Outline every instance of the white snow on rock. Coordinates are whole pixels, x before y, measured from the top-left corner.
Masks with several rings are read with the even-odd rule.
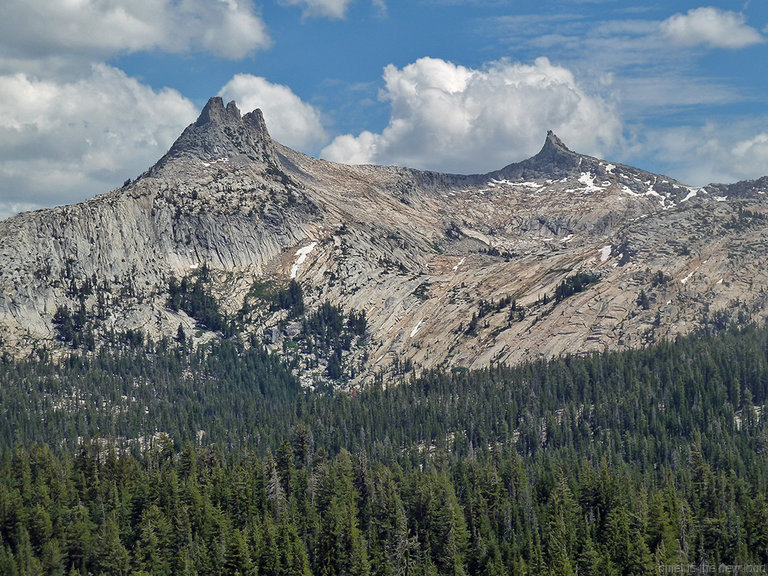
[[[648,185],[648,189],[646,193],[644,194],[647,196],[653,196],[661,199],[664,198],[661,194],[654,189],[654,184],[649,181],[644,183],[644,184]]]
[[[465,262],[465,258],[462,258],[452,269],[453,271],[457,271],[460,266]]]
[[[602,262],[606,262],[609,258],[612,250],[612,245],[608,245],[603,247],[599,250],[601,263]]]
[[[681,284],[685,285],[690,278],[692,277],[695,271],[691,271],[686,277],[680,280]]]
[[[701,190],[702,189],[696,188],[690,188],[688,193],[685,198],[682,199],[681,202],[685,202],[692,198],[696,197],[697,195]]]
[[[308,255],[310,254],[317,244],[317,242],[313,241],[308,245],[297,250],[295,254],[297,258],[292,266],[290,276],[291,279],[295,279],[297,276],[299,268],[305,261]]]
[[[425,319],[422,318],[412,330],[410,334],[410,337],[414,337],[418,332],[423,323],[424,323]]]
[[[727,201],[727,196],[717,196],[713,198],[718,202],[723,202]]]
[[[611,164],[607,164],[605,167],[605,171],[608,173],[613,173],[613,172],[616,167],[615,165]]]
[[[594,183],[594,176],[590,173],[582,173],[578,180],[582,184],[586,187],[584,192],[592,192],[599,191],[602,189]]]

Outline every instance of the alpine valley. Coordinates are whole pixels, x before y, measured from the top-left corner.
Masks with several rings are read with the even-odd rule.
[[[731,318],[758,319],[768,314],[767,179],[694,189],[669,178],[575,153],[550,132],[537,156],[483,175],[452,175],[396,167],[340,165],[308,157],[271,140],[260,110],[242,116],[234,103],[214,97],[158,163],[124,187],[80,204],[21,214],[0,222],[0,336],[4,350],[20,356],[33,349],[93,348],[116,334],[129,333],[154,340],[183,334],[198,344],[233,333],[252,336],[290,359],[305,385],[330,380],[348,387],[407,368],[417,370],[453,366],[473,369],[571,353],[639,347]],[[358,326],[342,336],[333,358],[306,344],[314,338],[306,319],[311,315]]]

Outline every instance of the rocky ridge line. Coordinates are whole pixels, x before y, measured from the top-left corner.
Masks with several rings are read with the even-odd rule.
[[[154,339],[174,336],[180,324],[200,341],[214,337],[183,312],[168,308],[168,279],[192,275],[203,266],[210,268],[214,292],[228,315],[238,314],[256,282],[285,287],[292,276],[301,284],[310,311],[327,301],[346,310],[365,310],[369,330],[364,354],[353,359],[361,368],[350,381],[352,385],[380,371],[392,375],[394,366],[412,365],[417,369],[453,365],[477,367],[573,352],[642,345],[704,326],[720,313],[765,318],[768,279],[765,192],[768,180],[693,188],[669,178],[573,152],[551,131],[538,155],[485,175],[452,175],[394,167],[341,165],[310,158],[271,140],[260,110],[242,116],[235,105],[214,97],[161,160],[132,183],[81,204],[24,214],[0,222],[0,336],[5,350],[21,353],[39,346],[58,348],[53,318],[58,308],[83,306],[85,315],[97,324],[96,339],[114,330],[140,329]],[[264,309],[251,315],[247,328],[279,352],[296,333],[284,313]],[[573,278],[594,278],[564,298],[555,297]],[[98,288],[84,298],[74,293],[87,282]],[[322,365],[307,378],[322,377]]]

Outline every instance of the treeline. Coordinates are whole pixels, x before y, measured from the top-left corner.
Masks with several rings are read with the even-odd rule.
[[[72,451],[80,438],[105,437],[128,449],[132,440],[162,431],[179,443],[203,441],[263,452],[276,446],[301,419],[311,427],[316,439],[330,452],[363,450],[377,458],[393,460],[416,445],[443,446],[459,458],[496,443],[514,444],[523,456],[554,448],[568,448],[593,457],[614,453],[647,469],[679,457],[680,445],[699,439],[705,456],[720,467],[758,476],[765,483],[767,463],[755,456],[768,448],[762,411],[768,397],[768,328],[752,326],[710,334],[701,334],[639,350],[575,356],[512,367],[496,366],[483,370],[401,374],[402,384],[385,388],[377,381],[356,395],[308,392],[276,355],[267,353],[255,340],[247,346],[223,339],[191,353],[189,347],[165,340],[157,344],[116,345],[87,356],[74,354],[63,361],[52,361],[43,354],[21,361],[5,356],[0,362],[0,444],[10,446],[40,441]],[[317,342],[364,328],[363,320],[350,318],[346,327],[332,310],[310,330]]]

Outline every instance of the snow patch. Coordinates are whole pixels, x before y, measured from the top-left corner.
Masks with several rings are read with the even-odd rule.
[[[586,187],[584,192],[592,192],[599,191],[602,189],[594,183],[594,176],[590,173],[582,173],[578,180],[582,184]]]
[[[216,160],[211,160],[211,162],[202,162],[203,167],[209,167],[214,164],[223,163],[227,163],[229,162],[229,158],[225,157],[224,158],[214,159]]]
[[[685,198],[683,198],[681,202],[685,202],[692,198],[696,197],[698,193],[701,189],[695,188],[690,188],[688,193]]]
[[[609,259],[612,249],[612,245],[608,245],[603,247],[599,250],[600,256],[600,260],[601,262],[605,262]]]
[[[515,182],[505,179],[498,180],[496,179],[492,179],[485,184],[490,188],[495,188],[501,186],[510,186],[527,188],[534,189],[541,189],[544,185],[533,181]]]
[[[663,199],[664,197],[654,189],[653,184],[647,183],[645,183],[649,185],[649,187],[645,195],[653,196],[658,198]]]
[[[413,330],[411,330],[411,338],[412,338],[418,334],[422,324],[424,324],[424,318],[422,318],[417,325],[413,327]]]
[[[305,261],[308,255],[310,254],[317,244],[317,242],[313,241],[308,245],[297,250],[295,254],[297,258],[292,266],[290,276],[291,279],[295,279],[297,276],[299,268]]]
[[[718,202],[723,202],[727,201],[727,196],[717,196],[713,198]]]
[[[605,171],[612,174],[616,166],[612,164],[607,164],[605,167]]]
[[[462,258],[452,269],[453,271],[457,271],[460,266],[465,262],[465,258]]]
[[[695,271],[691,271],[686,277],[680,280],[681,284],[685,285],[690,279],[693,275]]]
[[[423,317],[412,330],[410,334],[411,338],[415,336],[418,332],[425,320]]]

